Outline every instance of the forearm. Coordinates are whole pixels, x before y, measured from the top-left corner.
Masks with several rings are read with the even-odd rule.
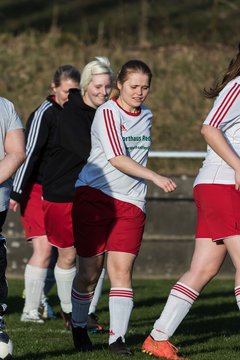
[[[151,170],[139,164],[135,161],[133,160],[129,157],[122,155],[121,156],[117,156],[111,159],[110,160],[111,165],[113,166],[120,171],[128,175],[141,178],[146,180],[150,180],[153,181],[154,176],[154,172]]]
[[[110,163],[116,168],[120,171],[128,175],[152,181],[154,184],[162,189],[166,192],[170,192],[175,190],[176,186],[176,184],[170,179],[166,177],[162,176],[151,170],[142,166],[130,158],[122,155],[123,156],[117,156],[110,160]]]
[[[0,184],[2,183],[11,177],[22,163],[25,159],[25,153],[23,152],[18,152],[20,153],[15,153],[7,154],[4,159],[3,158],[0,162]]]

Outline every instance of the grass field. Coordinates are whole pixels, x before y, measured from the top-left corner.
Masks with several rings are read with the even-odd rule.
[[[176,346],[180,347],[180,353],[192,360],[211,360],[228,359],[235,360],[239,359],[240,341],[239,331],[240,321],[233,290],[234,284],[233,280],[218,279],[212,282],[204,291],[181,326],[172,340]],[[14,344],[14,359],[19,360],[60,360],[89,359],[104,360],[118,358],[109,354],[107,347],[107,334],[97,335],[91,335],[95,349],[93,353],[81,354],[76,354],[73,349],[71,335],[68,331],[63,329],[63,324],[60,319],[48,321],[44,324],[21,323],[20,318],[23,302],[21,296],[23,285],[23,281],[10,279],[9,284],[9,295],[8,299],[9,311],[6,317],[7,325],[7,332],[10,336]],[[140,348],[145,337],[149,332],[154,321],[158,316],[165,302],[170,288],[175,280],[142,280],[134,279],[135,304],[127,337],[127,343],[134,352],[132,359],[149,359],[149,356],[141,353]],[[98,313],[101,322],[107,329],[108,323],[108,299],[107,288],[107,283],[99,304]],[[49,301],[53,306],[55,311],[58,311],[58,299],[54,288],[50,294]]]

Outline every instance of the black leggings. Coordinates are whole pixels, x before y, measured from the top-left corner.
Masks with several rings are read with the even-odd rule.
[[[7,296],[8,292],[8,287],[6,279],[7,260],[7,258],[6,239],[1,235],[2,229],[3,226],[7,215],[7,209],[6,211],[0,212],[0,303],[5,303],[6,301]]]

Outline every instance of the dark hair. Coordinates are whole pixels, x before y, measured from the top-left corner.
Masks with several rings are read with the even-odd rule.
[[[238,52],[235,57],[231,60],[227,69],[221,81],[217,81],[215,86],[207,90],[204,87],[204,96],[208,98],[212,98],[216,97],[219,93],[227,84],[229,82],[235,78],[240,75],[240,44],[239,42],[238,48]]]
[[[115,85],[111,93],[110,98],[115,98],[119,96],[119,90],[117,86],[117,83],[123,84],[128,78],[130,73],[142,73],[148,75],[149,79],[149,85],[151,84],[152,74],[152,73],[150,69],[147,64],[140,60],[130,60],[124,64],[121,68],[117,76]]]
[[[68,64],[60,66],[58,68],[55,72],[53,76],[52,82],[54,83],[56,87],[60,86],[63,79],[70,79],[78,83],[80,83],[80,78],[81,78],[79,70],[73,66]]]

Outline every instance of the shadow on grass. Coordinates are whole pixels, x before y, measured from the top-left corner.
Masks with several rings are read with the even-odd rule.
[[[234,298],[234,287],[232,291],[229,290],[220,292],[221,291],[217,291],[205,292],[201,294],[200,295],[200,299],[203,300],[205,299],[206,300],[220,298],[224,298],[228,297],[230,298]]]
[[[9,314],[12,313],[10,314],[18,313],[22,313],[23,308],[24,304],[24,299],[18,296],[8,296],[7,300],[8,310],[7,310]]]
[[[73,349],[69,349],[65,350],[60,350],[44,351],[40,351],[36,353],[34,353],[30,352],[23,355],[14,356],[14,360],[38,360],[49,359],[54,356],[61,358],[69,356],[75,355],[80,357],[85,355],[85,358],[87,358],[88,353],[82,353],[77,352]],[[92,345],[94,346],[93,351],[93,352],[89,353],[90,354],[89,358],[96,351],[101,351],[103,350],[108,351],[108,347],[107,343],[97,343]]]
[[[24,305],[24,299],[20,296],[8,296],[7,301],[8,308],[8,312],[9,314],[20,313],[21,315]],[[57,295],[50,295],[49,298],[49,303],[50,303],[52,307],[57,307],[59,304],[59,299]]]

